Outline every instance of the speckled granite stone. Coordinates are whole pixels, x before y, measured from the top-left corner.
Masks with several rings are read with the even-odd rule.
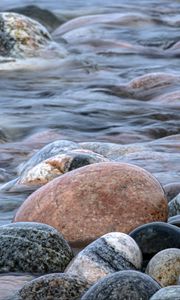
[[[172,225],[176,225],[174,226],[180,227],[180,215],[175,215],[175,216],[168,218],[168,223]]]
[[[25,284],[21,290],[19,290],[15,297],[16,300],[71,300],[76,300],[80,298],[87,290],[89,286],[86,282],[81,279],[77,277],[62,273],[58,273],[56,274],[51,274],[40,277]]]
[[[168,203],[168,209],[169,213],[168,216],[171,217],[176,215],[180,215],[180,192],[175,198]]]
[[[161,251],[154,256],[149,262],[146,269],[146,273],[152,277],[156,280],[163,286],[167,286],[177,284],[179,279],[180,273],[180,249],[174,248],[170,248],[162,251]]]
[[[176,286],[171,286],[165,287],[161,289],[152,296],[149,300],[180,300],[180,285],[174,285]]]
[[[54,179],[30,195],[21,206],[17,212],[15,217],[15,221],[31,221],[44,222],[58,229],[64,236],[74,247],[86,245],[105,233],[115,231],[128,233],[139,225],[153,221],[166,221],[167,217],[167,201],[162,188],[158,181],[147,171],[137,166],[123,163],[107,162],[102,163],[98,163],[79,168]]]
[[[5,225],[0,227],[0,272],[26,272],[42,274],[52,272],[62,272],[70,261],[73,256],[72,252],[68,244],[59,232],[55,229],[49,226],[44,224],[32,223],[25,223],[17,223]]]
[[[140,250],[136,243],[132,238],[127,235],[123,233],[116,232],[112,232],[105,235],[101,237],[89,245],[77,255],[67,268],[66,271],[67,273],[79,276],[83,278],[90,283],[94,283],[99,279],[107,275],[118,271],[132,269],[136,270],[141,268],[142,262],[142,255]]]
[[[138,227],[129,234],[137,243],[139,246],[142,252],[144,261],[147,260],[147,261],[151,259],[155,254],[164,249],[171,248],[179,248],[180,246],[180,230],[178,227],[162,222],[154,222],[152,223],[146,224]]]
[[[140,272],[136,271],[121,271],[110,275],[100,280],[87,291],[84,295],[81,300],[120,300],[126,300],[124,299],[133,300],[149,300],[150,297],[162,287],[159,284],[149,276]]]

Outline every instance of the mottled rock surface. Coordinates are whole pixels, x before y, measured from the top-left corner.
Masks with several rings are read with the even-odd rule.
[[[161,288],[159,284],[149,276],[140,272],[134,271],[120,271],[106,277],[100,280],[88,290],[82,298],[82,300],[103,300],[107,299],[116,300],[126,300],[124,299],[133,300],[147,300],[156,292]]]
[[[153,295],[150,299],[151,300],[180,300],[180,285],[174,285],[176,286],[171,286],[165,287],[161,289]]]
[[[128,233],[139,225],[153,221],[165,221],[167,218],[167,202],[162,188],[158,181],[149,173],[143,169],[133,165],[121,163],[99,163],[83,167],[68,173],[52,181],[41,188],[27,198],[18,211],[15,217],[15,221],[31,221],[44,222],[51,225],[59,230],[64,235],[67,240],[76,245],[78,243],[85,244],[108,232],[117,231]]]
[[[42,274],[46,273],[55,272],[62,272],[70,261],[73,256],[72,252],[68,244],[60,233],[55,229],[50,226],[44,224],[32,223],[27,223],[21,222],[19,223],[9,224],[0,227],[0,272],[25,272]]]
[[[175,216],[176,215],[180,215],[180,192],[175,198],[168,203],[169,217]]]
[[[15,295],[15,300],[60,300],[58,299],[65,300],[74,300],[79,299],[85,292],[88,289],[89,285],[84,281],[80,278],[66,274],[62,273],[55,274],[51,274],[40,277],[30,282],[25,284],[21,290]]]
[[[96,282],[99,279],[107,275],[118,271],[131,269],[133,270],[140,269],[142,264],[142,255],[140,250],[135,241],[129,236],[123,233],[116,232],[112,232],[105,235],[101,237],[89,245],[77,255],[67,268],[66,273],[76,275],[83,278],[91,284]]]
[[[145,272],[156,280],[163,286],[167,286],[177,284],[179,279],[180,273],[180,249],[174,248],[170,248],[159,252],[152,258],[148,264]]]

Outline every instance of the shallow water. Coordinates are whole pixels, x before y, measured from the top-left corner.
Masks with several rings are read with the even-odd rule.
[[[128,150],[134,148],[139,150],[127,152],[116,160],[131,162],[141,166],[153,173],[163,185],[180,180],[179,166],[180,132],[180,41],[179,31],[180,21],[180,1],[174,1],[132,1],[99,0],[79,1],[54,1],[39,0],[39,7],[50,9],[60,19],[66,21],[80,16],[99,15],[91,18],[79,19],[74,23],[66,25],[60,29],[52,30],[52,36],[68,53],[64,59],[50,53],[43,59],[28,60],[24,62],[0,64],[0,184],[15,178],[17,173],[17,167],[38,149],[44,145],[56,139],[67,139],[79,142],[103,142],[129,146]],[[16,210],[29,193],[2,193],[0,199],[0,224],[5,224],[11,221]],[[37,5],[38,1],[25,0],[1,0],[0,5],[1,11],[29,4]],[[143,75],[147,76],[139,79]],[[110,15],[101,15],[105,13]]]

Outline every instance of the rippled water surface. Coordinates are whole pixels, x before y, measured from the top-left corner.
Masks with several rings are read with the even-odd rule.
[[[99,142],[114,143],[140,149],[121,158],[124,161],[131,162],[144,167],[155,175],[163,185],[172,182],[178,182],[180,178],[179,170],[180,130],[180,30],[180,1],[133,1],[97,0],[57,1],[5,0],[0,1],[0,10],[2,11],[32,4],[48,9],[55,14],[58,20],[56,25],[47,19],[47,26],[51,33],[53,38],[67,54],[65,58],[49,52],[46,57],[27,60],[23,62],[0,64],[0,185],[16,177],[18,166],[37,150],[47,143],[57,139],[66,139],[79,142]],[[15,212],[27,195],[23,193],[2,193],[0,199],[0,225],[11,221]],[[83,17],[71,23],[65,23],[77,17]]]

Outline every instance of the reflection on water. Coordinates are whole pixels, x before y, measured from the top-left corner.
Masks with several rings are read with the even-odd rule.
[[[37,150],[47,143],[57,139],[67,139],[78,142],[87,142],[86,147],[93,148],[91,142],[115,143],[122,146],[127,147],[124,155],[120,156],[116,155],[116,160],[131,162],[141,166],[153,173],[163,184],[179,181],[180,177],[178,165],[180,144],[180,120],[179,116],[180,98],[180,76],[179,67],[180,45],[179,37],[180,11],[179,1],[137,1],[136,6],[132,0],[119,2],[110,0],[72,1],[52,1],[42,0],[38,2],[41,8],[49,8],[61,21],[77,18],[52,32],[54,40],[68,53],[64,59],[59,56],[57,51],[53,52],[49,51],[43,58],[0,64],[0,184],[15,178],[17,174],[17,167]],[[30,192],[20,192],[1,194],[0,201],[0,225],[11,221],[15,212]],[[2,0],[0,4],[0,11],[31,4],[37,5],[37,1],[27,0]],[[140,149],[130,153],[128,149]],[[108,144],[103,147],[112,147]],[[48,29],[50,24],[47,19]]]

